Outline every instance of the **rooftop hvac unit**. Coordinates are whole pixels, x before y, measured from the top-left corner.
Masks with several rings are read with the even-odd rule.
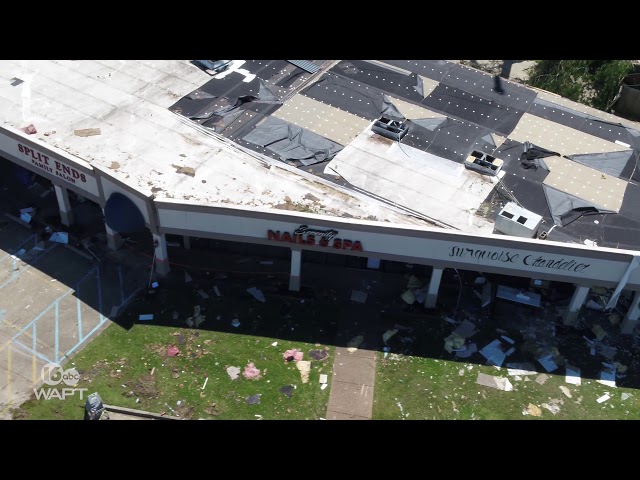
[[[495,229],[504,234],[518,237],[529,238],[535,238],[542,220],[541,216],[519,206],[513,202],[509,202],[498,214],[495,221]]]
[[[391,119],[383,116],[374,122],[371,128],[373,132],[395,141],[398,141],[404,137],[408,131],[408,126],[401,121]]]

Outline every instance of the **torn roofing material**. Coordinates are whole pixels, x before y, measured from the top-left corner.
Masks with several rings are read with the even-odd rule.
[[[504,80],[504,96],[492,92],[492,77],[482,72],[445,61],[340,61],[315,83],[305,83],[311,76],[284,60],[234,60],[229,70],[213,78],[186,61],[8,61],[1,64],[0,71],[5,79],[3,119],[9,126],[24,127],[21,113],[23,87],[8,87],[9,79],[38,73],[38,82],[31,83],[31,106],[38,129],[45,131],[67,122],[81,128],[86,117],[94,118],[103,135],[89,138],[92,143],[59,130],[56,136],[42,138],[45,143],[53,143],[97,166],[121,165],[113,175],[138,188],[154,188],[157,198],[173,197],[210,205],[220,202],[271,208],[281,204],[285,195],[296,201],[307,193],[300,191],[300,176],[265,157],[280,158],[275,152],[242,139],[260,121],[289,107],[291,117],[281,119],[345,146],[343,153],[360,134],[391,105],[408,119],[415,120],[398,150],[404,170],[397,169],[402,194],[410,193],[404,208],[440,220],[431,202],[423,210],[413,207],[425,187],[409,192],[406,186],[415,175],[406,168],[414,153],[405,144],[440,158],[461,162],[472,149],[494,154],[505,161],[503,184],[528,208],[552,222],[541,183],[542,169],[525,171],[518,162],[525,140],[564,154],[587,154],[638,149],[640,137],[635,129],[618,125],[616,117]],[[634,249],[640,245],[639,194],[629,183],[619,215],[608,215],[596,226],[591,218],[574,221],[563,229],[563,235],[573,241],[586,238],[602,238],[602,245]],[[340,205],[338,210],[365,217],[373,205],[361,207],[351,200],[351,205]],[[354,183],[333,171],[322,178],[355,190]],[[531,99],[541,98],[555,105],[566,105],[587,115],[576,115],[543,102],[532,105]],[[368,157],[345,173],[353,180],[356,169],[369,168],[376,159]],[[193,169],[196,178],[175,174],[174,164]],[[508,130],[519,116],[517,131],[500,141],[499,130]],[[379,179],[373,179],[362,190],[377,195]],[[458,228],[471,232],[468,219],[476,222],[480,215],[467,216]],[[334,216],[339,196],[327,194],[333,208],[323,210]],[[177,111],[176,99],[182,97],[182,117],[165,110]],[[303,171],[324,172],[321,162]],[[248,191],[250,186],[266,183],[264,189]],[[303,126],[300,121],[303,103],[307,121]],[[275,102],[274,96],[287,100],[281,108]],[[462,197],[455,195],[450,201],[460,206]],[[187,164],[175,159],[176,155],[188,157]],[[288,160],[289,165],[304,165],[300,160]],[[620,174],[627,179],[630,162]],[[290,80],[293,88],[277,88]],[[454,165],[448,165],[448,173],[458,173]],[[203,117],[194,122],[184,121],[189,117]],[[276,168],[265,170],[266,163],[276,164]],[[241,97],[253,100],[236,105]],[[307,161],[317,162],[315,152]],[[430,167],[439,159],[428,158]],[[398,200],[383,196],[389,204]],[[65,83],[55,82],[55,78],[65,78]],[[441,119],[431,123],[432,114]],[[583,167],[576,160],[571,166]],[[596,115],[611,122],[596,120]]]
[[[625,176],[623,172],[631,172],[635,169],[627,168],[631,163],[631,167],[635,166],[636,159],[633,150],[622,150],[624,151],[586,154],[569,155],[566,157],[576,162],[608,174],[615,177],[629,179],[629,176]]]
[[[444,122],[448,120],[446,116],[437,118],[421,119],[414,119],[407,121],[415,124],[420,126],[430,131],[434,131]],[[485,137],[489,136],[488,133]]]
[[[275,117],[270,116],[243,137],[244,140],[260,146],[269,150],[278,155],[282,160],[289,161],[296,160],[306,166],[332,159],[343,147],[335,142],[307,130]]]
[[[529,142],[524,142],[524,151],[520,157],[520,162],[525,169],[534,168],[534,169],[541,168],[545,170],[550,170],[546,163],[541,159],[551,156],[560,156],[560,154],[537,146]]]
[[[607,210],[597,206],[592,203],[549,186],[543,184],[543,190],[548,203],[552,218],[555,224],[562,227],[567,225],[585,215],[616,213],[615,211]]]

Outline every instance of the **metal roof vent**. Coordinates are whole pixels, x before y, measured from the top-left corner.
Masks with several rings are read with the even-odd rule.
[[[305,71],[311,74],[316,73],[321,67],[316,64],[307,60],[288,60],[286,61]]]
[[[404,137],[408,131],[409,127],[404,123],[402,121],[396,120],[383,116],[374,122],[371,128],[373,132],[395,141],[398,141]]]
[[[518,237],[529,238],[535,238],[542,220],[541,216],[523,208],[513,202],[509,202],[498,214],[495,221],[495,229],[504,234]]]

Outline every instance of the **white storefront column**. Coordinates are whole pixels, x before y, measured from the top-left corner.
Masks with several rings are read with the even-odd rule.
[[[576,325],[579,313],[589,293],[590,289],[589,287],[581,286],[576,286],[574,293],[564,317],[564,325],[572,326]]]
[[[183,235],[183,244],[185,249],[190,249],[191,247],[190,236],[185,235],[184,237]]]
[[[438,295],[438,292],[442,276],[443,269],[439,269],[434,267],[432,271],[431,277],[428,288],[427,295],[425,299],[425,307],[431,309],[436,307],[436,303]]]
[[[113,230],[105,223],[105,227],[107,239],[107,245],[109,249],[115,251],[119,249],[123,245],[124,241],[119,234],[119,233]]]
[[[70,203],[67,189],[58,185],[54,185],[54,188],[58,202],[60,215],[62,224],[68,227],[74,223],[74,219],[73,214]]]
[[[638,325],[640,317],[640,292],[636,292],[634,296],[633,300],[621,325],[621,333],[626,334],[632,334],[634,329]]]
[[[291,266],[290,275],[289,290],[294,291],[300,291],[301,279],[301,249],[291,249]]]
[[[166,276],[170,271],[170,265],[168,260],[168,256],[166,239],[164,234],[153,234],[154,247],[155,259],[155,266],[158,276]]]

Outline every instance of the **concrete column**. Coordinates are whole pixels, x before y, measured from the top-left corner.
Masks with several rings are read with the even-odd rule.
[[[590,287],[580,286],[576,286],[573,296],[571,300],[568,308],[564,316],[564,325],[568,325],[572,326],[576,325],[579,313],[590,291]]]
[[[425,299],[425,307],[431,309],[436,307],[436,304],[438,293],[443,271],[443,269],[436,268],[434,267],[432,271],[431,277],[428,288],[427,295]]]
[[[170,269],[168,258],[166,239],[164,234],[153,234],[154,247],[155,257],[155,266],[157,274],[161,277],[165,276],[169,273]]]
[[[638,324],[640,317],[640,292],[636,292],[634,296],[633,300],[621,325],[621,333],[626,334],[632,334],[634,329]]]
[[[289,290],[294,291],[300,291],[301,277],[301,249],[291,249],[291,264]]]
[[[109,249],[115,251],[121,247],[124,242],[122,238],[120,237],[119,233],[113,230],[105,223],[105,227],[107,239],[107,244]]]
[[[185,235],[184,237],[183,235],[183,244],[185,249],[191,249],[190,236]]]
[[[70,203],[67,189],[58,185],[54,185],[54,187],[59,207],[59,210],[62,224],[68,227],[74,223],[74,219],[73,214]]]

